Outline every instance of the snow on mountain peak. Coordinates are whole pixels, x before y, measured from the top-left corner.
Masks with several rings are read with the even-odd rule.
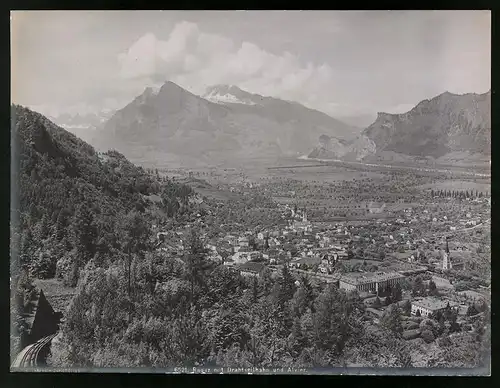
[[[251,99],[246,97],[245,94],[249,94],[234,86],[222,85],[218,85],[207,88],[207,92],[202,97],[214,103],[223,104],[230,103],[234,104],[257,105]]]

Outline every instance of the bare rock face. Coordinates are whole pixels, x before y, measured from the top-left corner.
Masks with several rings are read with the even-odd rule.
[[[429,156],[435,158],[439,158],[451,152],[462,151],[487,155],[491,154],[491,93],[477,94],[456,95],[446,92],[432,99],[423,101],[407,113],[395,115],[384,113],[379,113],[376,121],[362,132],[375,143],[378,151],[389,151],[414,156]]]
[[[314,157],[320,154],[326,159],[343,158],[359,160],[373,160],[380,159],[405,160],[418,158],[445,159],[452,155],[460,155],[461,159],[467,159],[488,158],[491,154],[491,93],[457,95],[446,92],[430,100],[424,100],[408,112],[401,114],[392,114],[379,112],[374,123],[367,127],[358,138],[347,143],[345,149],[340,150],[330,146],[324,146],[321,142],[309,156]]]

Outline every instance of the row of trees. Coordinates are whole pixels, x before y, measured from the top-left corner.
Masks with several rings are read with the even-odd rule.
[[[457,198],[461,199],[472,198],[481,198],[489,196],[487,191],[485,194],[481,191],[480,193],[477,189],[475,191],[471,189],[469,193],[469,190],[462,191],[464,190],[437,190],[431,189],[431,197],[450,198]]]

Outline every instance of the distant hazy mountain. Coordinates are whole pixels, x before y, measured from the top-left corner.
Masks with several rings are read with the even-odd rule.
[[[365,129],[358,138],[349,142],[343,147],[338,145],[335,140],[323,139],[308,156],[315,158],[328,159],[389,160],[399,161],[423,158],[428,160],[447,161],[471,158],[475,159],[482,158],[488,159],[491,154],[491,93],[456,95],[446,92],[430,100],[425,100],[421,102],[408,112],[403,114],[378,113],[376,121]]]
[[[369,126],[376,118],[377,115],[374,111],[373,114],[362,114],[346,116],[339,116],[338,119],[350,125],[361,128],[365,128]]]
[[[97,128],[105,123],[116,111],[111,110],[105,110],[95,113],[88,113],[84,114],[78,113],[73,114],[69,113],[62,113],[58,115],[47,115],[48,118],[56,124],[71,132],[86,141],[88,141],[94,137],[94,132]]]
[[[145,162],[154,155],[154,159],[180,158],[184,160],[231,160],[235,158],[254,158],[285,155],[303,155],[308,153],[322,134],[346,140],[355,138],[361,130],[348,125],[325,114],[305,107],[297,103],[248,93],[234,86],[219,85],[209,88],[203,98],[193,94],[171,82],[166,82],[158,91],[148,88],[128,105],[114,114],[97,133],[94,144],[104,148],[115,147],[133,160]]]

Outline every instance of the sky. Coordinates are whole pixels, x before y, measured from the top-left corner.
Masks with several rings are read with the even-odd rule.
[[[12,102],[37,109],[46,114],[70,113],[122,108],[148,86],[156,86],[169,80],[196,94],[202,95],[208,86],[219,84],[235,85],[250,92],[295,101],[339,118],[373,115],[377,112],[401,113],[410,109],[419,102],[447,91],[458,94],[487,92],[491,86],[491,16],[489,11],[17,11],[11,13],[11,32]]]

